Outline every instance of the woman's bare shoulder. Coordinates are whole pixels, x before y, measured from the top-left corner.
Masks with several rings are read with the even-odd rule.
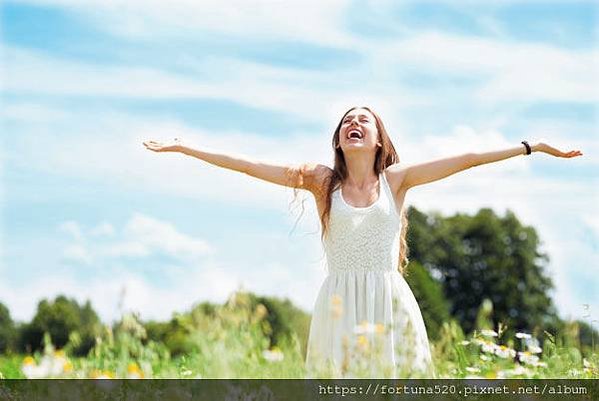
[[[304,178],[304,188],[309,190],[312,192],[316,191],[321,191],[326,181],[333,173],[333,169],[326,165],[319,163],[304,163],[302,166],[302,171]]]
[[[398,193],[403,183],[406,171],[406,163],[396,163],[387,167],[384,171],[388,182],[390,187],[394,193]]]

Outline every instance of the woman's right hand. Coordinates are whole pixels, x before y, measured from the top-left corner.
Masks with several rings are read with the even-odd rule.
[[[183,144],[179,138],[176,138],[171,141],[164,143],[156,141],[146,141],[142,144],[148,149],[155,152],[180,152],[183,148]]]

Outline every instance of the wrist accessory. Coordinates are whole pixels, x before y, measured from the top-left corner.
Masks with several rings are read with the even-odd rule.
[[[532,152],[531,148],[527,141],[523,141],[521,142],[526,148],[526,155],[530,155]]]

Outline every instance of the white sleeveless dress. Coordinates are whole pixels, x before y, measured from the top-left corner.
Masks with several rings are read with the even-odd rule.
[[[353,207],[343,199],[340,188],[333,191],[328,233],[324,241],[328,276],[323,283],[316,301],[311,322],[306,359],[307,376],[362,377],[433,377],[433,370],[427,333],[417,301],[402,275],[398,272],[401,220],[390,187],[383,172],[379,177],[379,198],[369,207]]]

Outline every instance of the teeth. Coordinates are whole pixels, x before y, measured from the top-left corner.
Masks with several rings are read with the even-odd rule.
[[[349,131],[347,136],[349,140],[350,139],[352,138],[351,134],[353,133],[357,133],[360,140],[361,139],[363,138],[363,134],[360,131],[356,130],[351,130],[350,133]]]

